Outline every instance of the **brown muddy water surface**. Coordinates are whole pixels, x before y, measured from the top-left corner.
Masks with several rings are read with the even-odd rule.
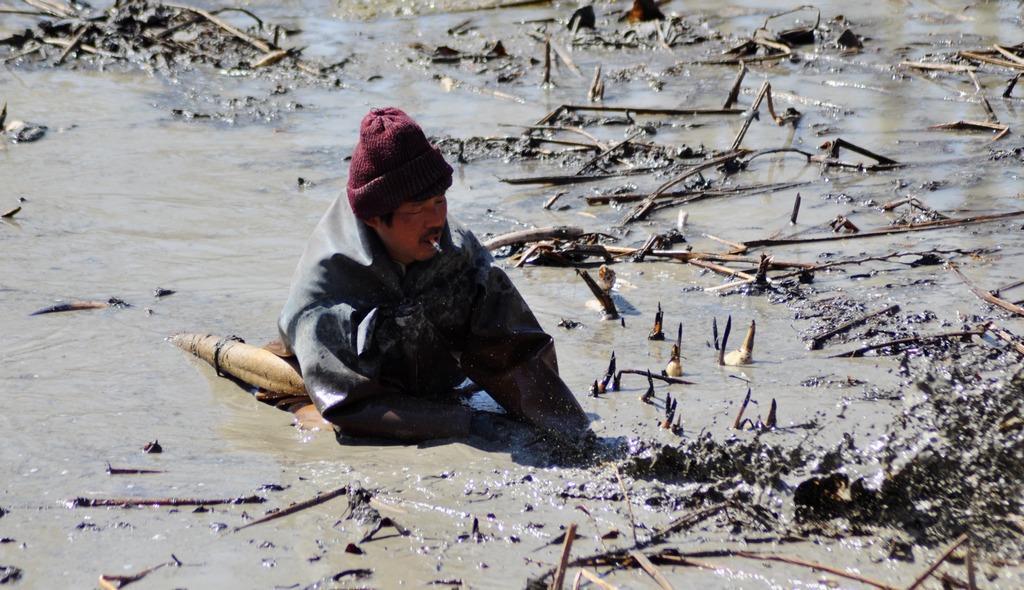
[[[633,549],[675,588],[910,587],[963,534],[968,540],[923,581],[923,587],[1017,588],[1024,586],[1024,317],[986,302],[970,289],[1021,305],[1024,289],[1021,112],[1024,87],[1004,91],[1021,70],[1021,2],[819,2],[814,8],[769,20],[773,31],[813,25],[821,12],[814,43],[794,46],[789,58],[749,61],[735,108],[741,113],[698,115],[635,114],[637,109],[721,109],[739,69],[736,64],[709,64],[750,39],[771,15],[800,6],[757,2],[667,2],[662,26],[619,19],[631,6],[620,1],[595,4],[596,27],[575,34],[565,26],[582,3],[541,4],[487,11],[463,4],[247,2],[245,8],[289,33],[278,40],[284,48],[302,48],[304,64],[334,65],[321,80],[294,73],[284,62],[257,76],[231,63],[166,64],[107,61],[101,68],[86,52],[50,50],[48,66],[0,45],[0,101],[6,102],[8,123],[19,120],[47,127],[38,141],[0,141],[0,300],[5,310],[0,349],[5,407],[0,417],[0,583],[14,588],[96,587],[165,564],[134,583],[139,588],[523,587],[549,584],[556,575],[565,532],[576,527],[565,575],[567,585],[583,570],[617,588],[658,588]],[[333,198],[342,190],[359,121],[371,105],[405,108],[444,147],[456,170],[450,209],[486,238],[514,230],[564,224],[604,235],[607,246],[638,248],[652,235],[679,230],[678,251],[729,253],[732,244],[775,238],[848,237],[753,247],[745,255],[819,266],[809,283],[773,267],[764,290],[709,290],[732,280],[707,268],[654,256],[616,259],[618,320],[603,320],[573,267],[517,264],[509,252],[497,252],[557,345],[562,374],[592,418],[597,437],[581,454],[520,441],[483,449],[460,440],[420,446],[341,445],[330,434],[294,428],[292,415],[259,402],[243,389],[164,340],[175,331],[236,335],[260,345],[276,336],[276,319],[307,235]],[[792,150],[753,157],[739,170],[706,169],[675,189],[721,189],[790,184],[665,207],[642,220],[621,223],[633,204],[589,204],[584,200],[613,193],[649,194],[684,170],[728,149],[742,132],[741,148],[791,149],[821,157],[837,138],[901,164],[903,167],[872,169],[876,161],[846,149],[838,154],[866,169],[811,162]],[[607,146],[629,139],[664,148],[648,158],[625,150],[603,170],[652,167],[652,173],[570,184],[513,184],[508,179],[571,175],[595,155],[594,139]],[[652,404],[639,401],[649,386],[645,376],[622,375],[621,391],[587,395],[613,353],[619,368],[661,373],[681,324],[684,376],[692,385],[655,383]],[[731,349],[756,319],[755,363],[738,369],[716,365],[711,324],[732,319]],[[591,137],[563,130],[533,131],[588,147],[518,139],[561,104],[627,107],[634,112],[580,112],[555,124],[583,128]],[[831,227],[840,215],[863,232],[902,223],[1009,215],[996,221],[863,238]],[[763,82],[769,82],[775,111],[801,114],[794,124],[775,125],[763,102],[747,130],[742,110],[750,109]],[[344,487],[355,492],[262,524],[234,530],[269,513]],[[749,387],[748,417],[766,419],[774,399],[778,426],[770,431],[730,428]],[[0,39],[38,27],[39,15],[0,12]],[[89,507],[87,500],[199,500],[200,506]],[[131,305],[30,316],[51,305],[118,298]],[[543,83],[545,38],[569,54],[579,74],[556,57],[548,86]],[[805,341],[858,317],[899,306],[824,341],[819,351]],[[1002,138],[987,129],[932,129],[948,122],[997,122],[1010,128]],[[595,67],[602,67],[603,102],[587,101]],[[958,52],[988,52],[1007,61],[1000,65],[957,57]],[[681,430],[659,429],[670,396]],[[479,59],[430,59],[440,45]],[[647,340],[658,309],[668,341]],[[833,355],[908,337],[853,359]],[[242,12],[217,13],[246,29],[254,20]],[[845,29],[864,45],[859,51],[836,42]],[[991,321],[980,336],[925,338],[974,329]],[[214,500],[260,496],[262,504],[217,504]],[[500,40],[508,56],[483,58]],[[913,63],[975,67],[932,70]],[[751,274],[757,265],[720,263]],[[1,7],[36,13],[28,3]],[[108,470],[150,470],[156,473],[109,473]],[[917,199],[886,211],[882,204]]]

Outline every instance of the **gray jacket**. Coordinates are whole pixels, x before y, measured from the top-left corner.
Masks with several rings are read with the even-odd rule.
[[[429,261],[413,263],[404,269],[391,259],[373,229],[355,217],[343,196],[333,203],[313,233],[293,277],[290,295],[278,321],[283,343],[296,354],[308,392],[324,416],[357,402],[396,393],[418,397],[435,397],[469,378],[512,414],[537,427],[564,432],[585,428],[586,418],[575,398],[558,376],[552,337],[544,332],[513,283],[471,231],[449,218],[441,239],[442,252]]]

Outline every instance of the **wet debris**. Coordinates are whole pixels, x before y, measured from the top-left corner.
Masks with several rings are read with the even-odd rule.
[[[359,544],[374,540],[377,533],[387,526],[394,529],[399,536],[407,536],[411,533],[391,518],[382,516],[374,505],[372,493],[356,485],[347,493],[349,504],[344,520],[352,520],[363,529],[358,536],[360,537]]]
[[[11,565],[3,566],[5,565],[0,565],[0,585],[18,582],[22,579],[23,571],[21,568]]]
[[[98,498],[78,497],[65,501],[64,505],[69,509],[98,507],[110,507],[129,508],[145,506],[204,506],[224,504],[256,504],[266,502],[263,497],[256,495],[251,495],[235,498],[215,498],[209,499],[187,498]]]
[[[570,330],[582,327],[584,325],[577,321],[565,318],[561,318],[557,326],[565,329]]]
[[[272,511],[265,516],[241,526],[235,527],[232,532],[237,532],[244,529],[278,519],[321,504],[337,497],[350,494],[348,486],[343,486],[326,493],[319,493],[314,497],[308,500],[293,504],[285,508]]]
[[[36,27],[0,40],[0,47],[7,49],[2,61],[60,66],[70,63],[107,67],[117,64],[167,71],[173,71],[198,65],[219,70],[232,75],[260,75],[271,70],[278,77],[305,77],[310,80],[338,83],[329,66],[324,68],[312,65],[301,59],[302,48],[286,48],[279,45],[292,31],[265,23],[248,10],[225,8],[210,11],[200,8],[140,0],[127,0],[102,10],[83,3],[61,3],[38,0],[24,0],[42,14]]]
[[[106,472],[110,475],[146,474],[164,473],[160,470],[156,470],[132,468],[114,468],[108,461]]]
[[[13,119],[9,121],[6,102],[0,112],[0,135],[3,135],[12,144],[33,142],[43,138],[48,128],[46,126],[35,124]]]
[[[79,301],[60,304],[38,310],[29,314],[30,316],[69,311],[93,309],[102,309],[111,308],[122,309],[132,307],[132,305],[118,298],[111,298],[106,301]]]
[[[163,449],[158,440],[153,441],[148,443],[143,447],[143,452],[149,454],[158,454],[163,452]]]
[[[135,574],[123,575],[100,575],[99,580],[99,586],[105,590],[110,590],[120,588],[144,578],[150,574],[164,567],[180,567],[184,564],[177,557],[172,554],[171,561],[165,562],[152,567],[147,568]]]

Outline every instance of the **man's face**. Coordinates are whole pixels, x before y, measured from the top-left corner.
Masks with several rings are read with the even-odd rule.
[[[437,254],[432,242],[439,241],[447,217],[447,202],[444,194],[424,200],[405,203],[395,210],[390,226],[379,216],[366,220],[367,224],[375,230],[393,259],[403,264],[408,264],[412,262],[429,260]]]

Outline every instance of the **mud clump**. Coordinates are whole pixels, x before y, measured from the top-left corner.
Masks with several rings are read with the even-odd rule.
[[[804,425],[805,436],[780,438],[772,430],[718,437],[708,433],[670,445],[643,439],[596,441],[590,468],[612,460],[623,475],[658,484],[642,493],[636,485],[632,493],[636,503],[694,509],[722,503],[741,507],[754,516],[733,521],[734,532],[788,532],[810,537],[882,536],[905,540],[905,544],[938,547],[966,533],[975,549],[993,559],[1016,560],[1024,559],[1024,545],[1020,544],[1024,488],[1024,366],[1013,354],[961,344],[909,360],[904,366],[908,379],[906,388],[890,397],[902,397],[905,409],[868,448],[858,448],[848,436],[837,444],[814,424]],[[663,484],[672,484],[674,492],[666,491]],[[581,466],[578,453],[574,465]]]
[[[315,68],[301,60],[301,50],[281,48],[278,43],[291,32],[279,26],[266,24],[247,11],[239,9],[206,10],[140,0],[126,0],[101,12],[84,3],[40,4],[37,8],[46,16],[33,28],[0,40],[8,54],[5,60],[25,65],[56,67],[60,66],[159,70],[172,75],[198,66],[219,69],[234,75],[265,75],[277,78],[304,78],[308,81],[339,85],[340,81],[332,73],[333,67]],[[245,13],[254,23],[244,30],[219,15],[230,10]]]

